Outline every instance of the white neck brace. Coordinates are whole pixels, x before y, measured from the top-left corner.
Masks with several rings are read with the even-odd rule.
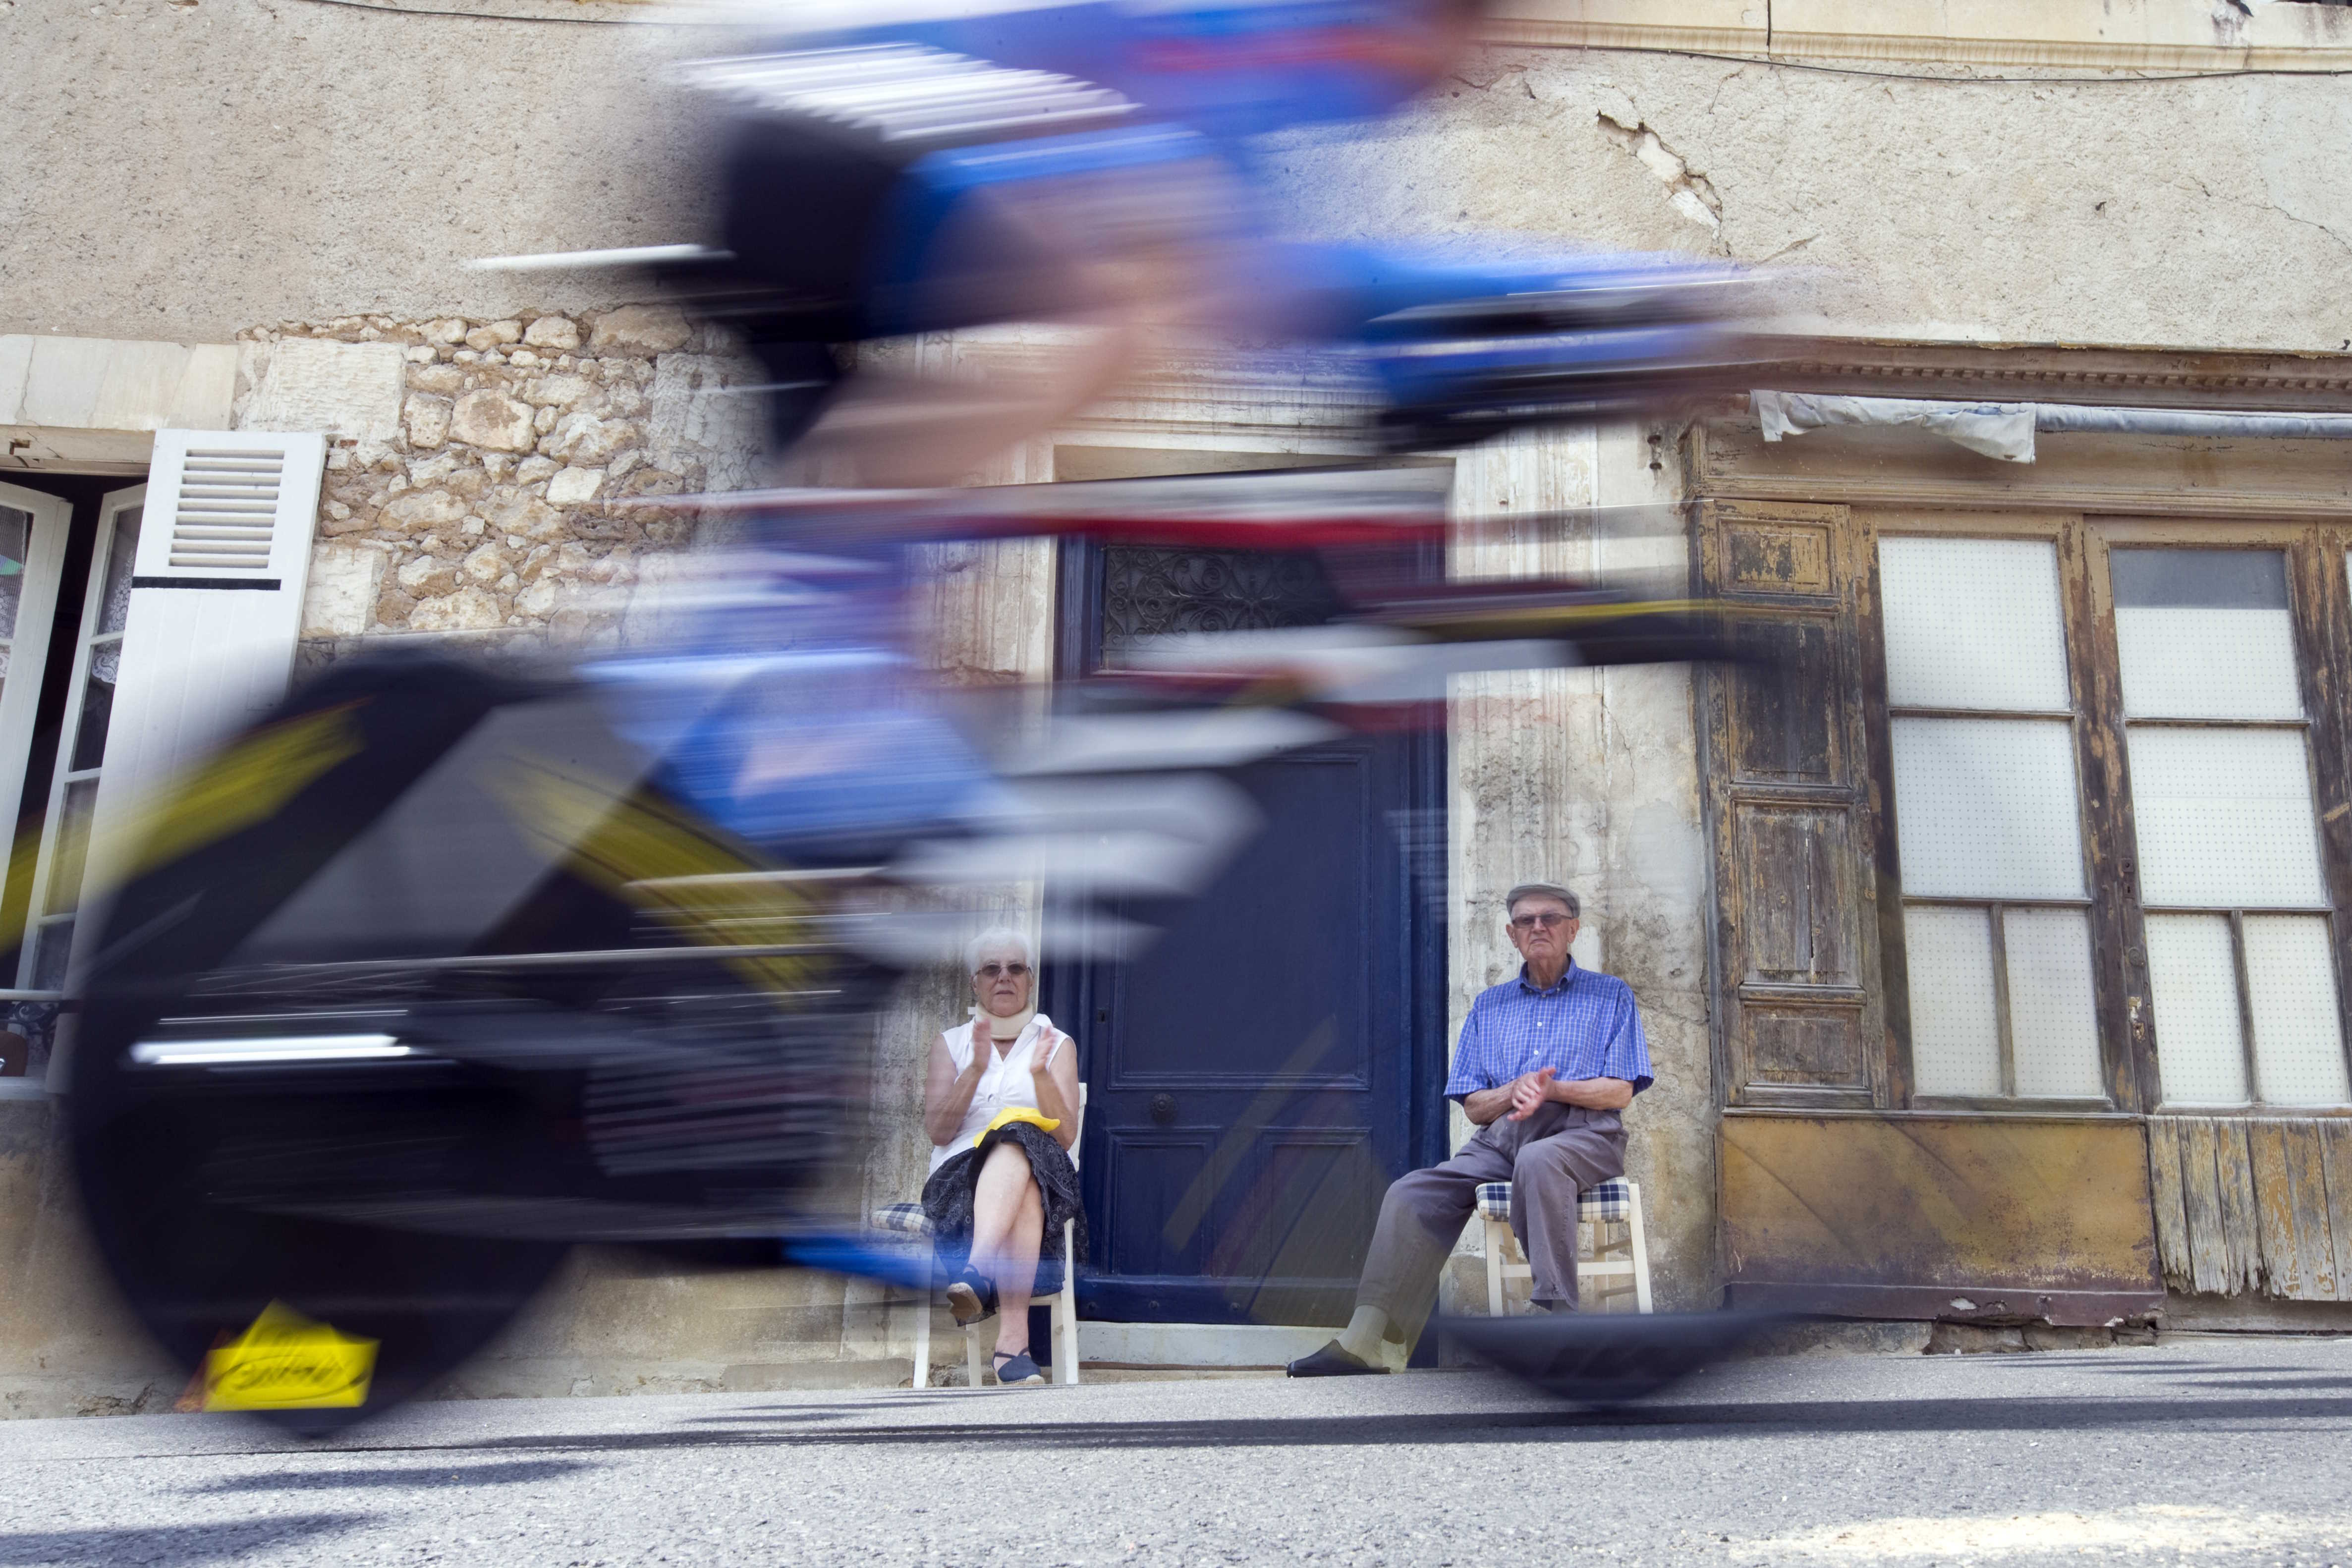
[[[1038,1011],[1033,1005],[1010,1017],[998,1017],[975,1005],[970,1009],[975,1023],[975,1037],[1003,1041],[1017,1038]]]

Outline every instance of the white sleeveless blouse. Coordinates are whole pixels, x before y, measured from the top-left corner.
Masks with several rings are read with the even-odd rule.
[[[1001,1057],[985,1038],[979,1043],[989,1058],[961,1124],[948,1145],[932,1147],[927,1175],[961,1151],[967,1150],[1001,1110],[1011,1108],[1040,1110],[1030,1065],[1037,1045],[1054,1027],[1049,1016],[1037,1013]],[[972,1058],[975,1031],[978,1018],[944,1033],[943,1037],[958,1076],[967,1068]],[[1060,1047],[1059,1040],[1046,1058],[1049,1064]]]

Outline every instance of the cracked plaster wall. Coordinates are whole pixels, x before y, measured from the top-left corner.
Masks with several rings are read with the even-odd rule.
[[[482,275],[461,270],[471,257],[694,239],[699,193],[679,173],[690,163],[692,136],[651,84],[666,57],[696,47],[725,47],[720,30],[578,25],[578,18],[643,20],[643,8],[589,0],[501,0],[493,9],[574,18],[570,26],[400,16],[289,0],[109,0],[64,5],[0,0],[0,46],[16,73],[0,114],[12,174],[0,187],[0,331],[221,343],[254,324],[370,314],[499,321],[528,310],[572,311],[614,302],[622,283],[589,275]]]
[[[2347,339],[2333,283],[2352,247],[2352,190],[2337,169],[2352,111],[2339,78],[1953,86],[1637,53],[1523,48],[1486,50],[1413,117],[1348,146],[1318,135],[1278,145],[1271,163],[1317,229],[1342,233],[1512,229],[1592,242],[1803,261],[1845,279],[1822,304],[1853,331],[1977,339],[2296,349],[2336,349]],[[719,30],[503,23],[356,12],[294,0],[117,0],[64,6],[0,0],[0,43],[21,68],[0,112],[13,177],[0,185],[0,331],[218,343],[257,323],[368,314],[489,320],[610,304],[617,284],[585,277],[485,276],[458,269],[471,256],[695,238],[700,220],[686,118],[646,86],[666,57],[727,44]],[[632,7],[517,0],[501,9],[642,17]]]
[[[1832,331],[1926,339],[2336,351],[2352,338],[2336,282],[2352,253],[2352,192],[2330,153],[2352,138],[2352,100],[2337,79],[2253,77],[2202,81],[2011,85],[1911,82],[1633,53],[1487,50],[1417,113],[1355,142],[1303,134],[1282,145],[1270,162],[1313,233],[1370,236],[1416,227],[1566,237],[1600,247],[1678,250],[1803,265],[1805,305]]]

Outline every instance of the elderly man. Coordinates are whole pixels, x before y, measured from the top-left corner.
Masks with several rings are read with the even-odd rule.
[[[1511,1224],[1532,1265],[1535,1304],[1550,1311],[1574,1310],[1577,1301],[1575,1239],[1579,1193],[1623,1173],[1625,1137],[1620,1113],[1653,1079],[1643,1030],[1631,990],[1622,981],[1577,967],[1569,952],[1580,925],[1577,896],[1554,883],[1528,882],[1511,889],[1506,900],[1508,938],[1524,961],[1517,976],[1479,994],[1464,1023],[1446,1090],[1478,1129],[1453,1159],[1399,1179],[1386,1192],[1350,1321],[1339,1338],[1286,1368],[1292,1377],[1380,1373],[1379,1346],[1384,1336],[1412,1340],[1428,1312],[1439,1270],[1473,1211],[1479,1184],[1511,1182]]]

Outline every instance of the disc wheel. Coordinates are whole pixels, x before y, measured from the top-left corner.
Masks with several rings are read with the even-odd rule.
[[[67,1127],[86,1215],[100,1255],[140,1320],[175,1360],[192,1371],[274,1302],[378,1345],[363,1405],[276,1413],[297,1429],[329,1429],[428,1390],[488,1342],[539,1289],[567,1251],[562,1243],[359,1223],[254,1205],[253,1194],[286,1173],[253,1168],[255,1148],[314,1152],[321,1167],[404,1135],[410,1157],[429,1161],[514,1146],[535,1122],[530,1097],[478,1078],[407,1085],[338,1079],[332,1067],[259,1079],[233,1071],[157,1073],[131,1059],[133,1047],[163,1021],[194,1005],[217,1013],[219,1001],[191,1002],[227,955],[494,710],[543,694],[443,660],[405,658],[350,668],[315,683],[199,770],[152,825],[96,946],[70,1069]],[[263,1016],[284,1000],[261,995],[250,1005]]]

